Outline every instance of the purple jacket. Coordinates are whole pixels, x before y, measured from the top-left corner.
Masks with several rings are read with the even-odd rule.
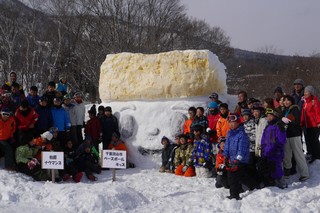
[[[286,133],[282,125],[281,121],[276,120],[272,120],[274,121],[269,122],[263,133],[261,143],[262,153],[262,157],[266,158],[270,161],[282,161],[284,157],[284,146],[286,142]]]

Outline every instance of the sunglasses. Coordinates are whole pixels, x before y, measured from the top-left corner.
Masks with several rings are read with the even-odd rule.
[[[1,116],[4,117],[8,117],[12,114],[9,112],[1,112]]]
[[[238,120],[238,116],[236,115],[229,115],[227,119],[229,122],[233,121],[237,121]]]

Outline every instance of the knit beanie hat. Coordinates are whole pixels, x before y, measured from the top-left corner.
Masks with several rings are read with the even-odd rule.
[[[278,87],[275,88],[274,93],[279,93],[283,94],[283,89],[282,88],[278,86]]]
[[[53,137],[53,135],[49,132],[51,131],[48,131],[44,132],[42,135],[41,133],[41,137],[47,139],[49,141],[51,141]]]
[[[211,108],[218,109],[218,104],[215,102],[210,102],[208,106],[208,108]]]
[[[305,91],[309,92],[313,97],[315,94],[315,90],[313,86],[309,85],[307,86],[306,86],[304,91]]]
[[[294,84],[299,84],[304,85],[304,81],[301,79],[296,79],[294,82]]]

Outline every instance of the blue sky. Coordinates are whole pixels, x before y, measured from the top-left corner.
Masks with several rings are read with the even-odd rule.
[[[222,28],[231,39],[231,45],[234,47],[254,51],[265,49],[265,47],[273,47],[279,53],[287,55],[303,55],[308,56],[313,53],[320,52],[320,0],[180,0],[187,8],[189,15],[208,22],[212,26],[218,26]]]

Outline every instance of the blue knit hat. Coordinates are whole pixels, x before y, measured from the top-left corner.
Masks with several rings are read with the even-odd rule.
[[[217,109],[218,108],[218,104],[215,102],[210,102],[208,106],[208,108],[212,108]]]

